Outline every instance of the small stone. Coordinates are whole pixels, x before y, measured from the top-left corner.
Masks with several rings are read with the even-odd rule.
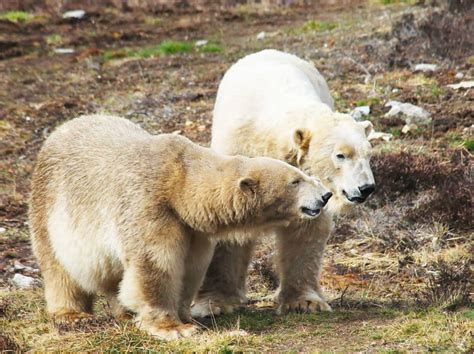
[[[15,260],[14,263],[14,270],[22,270],[26,268],[26,266],[25,266],[21,263],[20,262]]]
[[[208,44],[208,40],[198,40],[195,42],[195,46],[198,47],[203,46],[207,44]]]
[[[20,262],[16,260],[15,259],[13,267],[14,271],[18,271],[23,270],[31,272],[34,272],[35,270],[34,268],[24,265]]]
[[[415,72],[419,71],[426,72],[432,72],[436,71],[438,67],[437,66],[436,64],[430,64],[423,63],[415,65],[414,70]]]
[[[71,54],[75,53],[75,50],[71,48],[55,48],[53,51],[57,54]]]
[[[389,101],[384,107],[391,107],[390,111],[384,115],[387,117],[391,117],[401,115],[405,121],[407,125],[413,124],[426,125],[431,123],[430,113],[422,108],[409,103],[404,103],[396,101]]]
[[[2,227],[0,227],[0,234],[5,233],[6,232],[6,228]]]
[[[466,89],[473,88],[474,86],[474,80],[470,81],[463,81],[457,84],[446,85],[448,86],[448,87],[456,90],[461,89]]]
[[[465,75],[461,72],[457,72],[455,76],[455,78],[459,80],[463,78],[464,76]]]
[[[400,92],[400,89],[396,88],[394,88],[393,90],[392,88],[392,93],[396,93]]]
[[[360,121],[363,120],[363,117],[369,115],[370,113],[370,107],[368,106],[360,106],[358,107],[357,107],[349,113],[356,121]]]
[[[258,33],[256,37],[258,41],[259,40],[264,40],[266,36],[266,34],[263,30],[262,32]]]
[[[84,10],[72,10],[64,13],[62,17],[64,18],[62,19],[80,19],[84,17],[86,13]]]
[[[13,285],[19,288],[25,289],[33,287],[37,281],[34,278],[22,275],[23,274],[16,273],[18,274],[15,274],[12,280]]]

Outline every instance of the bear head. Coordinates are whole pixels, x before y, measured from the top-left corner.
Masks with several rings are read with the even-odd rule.
[[[282,161],[266,157],[243,158],[247,161],[244,162],[241,173],[242,175],[238,181],[238,188],[249,197],[258,201],[258,211],[256,217],[261,222],[277,222],[278,220],[289,221],[297,219],[313,219],[319,216],[325,206],[333,194],[322,185],[320,181],[305,174],[300,170]]]
[[[330,206],[331,210],[338,211],[348,204],[363,203],[375,190],[374,177],[370,165],[371,152],[372,148],[369,139],[373,129],[372,123],[368,121],[357,122],[350,115],[333,112],[328,110],[313,120],[314,126],[307,125],[293,130],[291,138],[292,151],[291,153],[292,159],[291,163],[310,175],[317,176],[331,191],[335,196],[331,201]]]

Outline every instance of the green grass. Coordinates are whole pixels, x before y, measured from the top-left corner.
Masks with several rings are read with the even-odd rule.
[[[356,105],[357,107],[364,106],[371,106],[380,104],[380,98],[376,97],[371,98],[365,99],[364,99],[356,101]]]
[[[441,95],[443,91],[441,87],[436,83],[435,83],[431,85],[431,92],[433,96],[433,97],[437,98]]]
[[[63,41],[63,37],[59,34],[54,34],[47,36],[45,39],[47,44],[51,45],[55,45],[59,44]]]
[[[198,46],[198,51],[204,53],[220,53],[223,51],[223,47],[220,44],[211,42],[199,47]]]
[[[154,57],[167,55],[171,55],[179,53],[188,53],[196,51],[202,53],[219,53],[223,51],[223,47],[217,42],[210,42],[201,47],[197,47],[192,43],[184,41],[178,41],[166,40],[157,45],[148,46],[139,48],[127,48],[116,50],[108,50],[103,55],[104,60],[108,61],[109,60],[121,58],[140,58],[144,59]]]
[[[463,141],[463,144],[466,149],[472,152],[474,151],[474,140],[472,139],[467,139]]]
[[[301,32],[321,32],[330,31],[338,27],[337,23],[333,22],[323,21],[319,21],[309,20],[311,21],[307,21],[301,28]]]
[[[191,43],[183,41],[175,41],[170,40],[166,41],[162,41],[158,47],[160,53],[166,55],[180,53],[190,52],[194,47],[195,46]]]
[[[17,23],[20,22],[29,22],[34,19],[34,15],[30,13],[22,11],[10,11],[8,12],[0,13],[0,19],[6,20]]]

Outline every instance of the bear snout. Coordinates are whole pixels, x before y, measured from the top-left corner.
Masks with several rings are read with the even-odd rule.
[[[322,196],[323,203],[323,207],[327,204],[329,200],[332,196],[333,194],[330,192],[328,192]]]

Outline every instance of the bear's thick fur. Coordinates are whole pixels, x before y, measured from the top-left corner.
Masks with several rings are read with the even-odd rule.
[[[167,339],[190,335],[195,329],[194,325],[182,323],[189,321],[189,306],[203,279],[214,249],[215,240],[232,238],[233,233],[253,235],[269,228],[285,227],[294,221],[307,223],[318,216],[331,194],[319,182],[286,163],[268,158],[228,157],[194,144],[184,137],[168,134],[153,136],[129,121],[117,117],[96,115],[77,118],[61,126],[48,138],[40,152],[33,177],[30,216],[33,249],[43,274],[48,312],[58,320],[73,320],[91,313],[94,295],[100,292],[106,295],[115,315],[125,316],[135,312],[138,325],[152,334]]]
[[[326,82],[313,65],[293,55],[273,50],[264,50],[241,59],[227,71],[219,87],[213,116],[212,148],[219,152],[231,155],[238,154],[249,156],[267,156],[283,160],[318,178],[334,195],[327,207],[333,213],[339,213],[346,205],[363,202],[374,189],[374,180],[369,163],[372,148],[367,138],[372,132],[372,125],[369,121],[357,122],[349,115],[335,112],[333,102]],[[308,223],[291,225],[274,231],[277,237],[278,249],[277,263],[280,279],[278,312],[282,313],[288,310],[331,310],[322,294],[319,281],[322,257],[332,225],[332,218],[328,215]],[[213,308],[214,314],[231,311],[245,301],[245,280],[253,243],[239,245],[222,243],[218,245],[203,286],[192,312],[195,317],[209,315],[209,303]]]

